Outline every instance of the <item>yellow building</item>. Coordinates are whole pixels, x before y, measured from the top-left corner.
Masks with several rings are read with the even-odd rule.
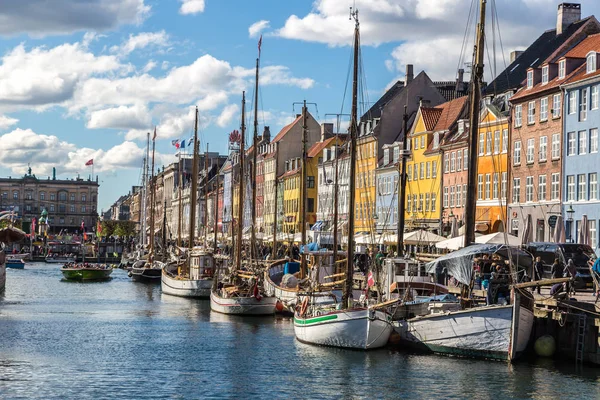
[[[507,118],[494,105],[487,105],[481,112],[478,141],[477,207],[476,218],[476,231],[483,233],[491,233],[502,231],[505,225],[507,208],[506,195],[507,191],[508,165],[509,127]]]
[[[443,186],[443,180],[442,167],[443,153],[440,147],[445,138],[453,134],[456,129],[458,120],[465,111],[466,97],[462,97],[434,107],[420,106],[409,134],[409,147],[411,155],[407,162],[407,170],[406,210],[405,215],[407,229],[416,228],[427,228],[440,231],[443,212],[441,190]]]
[[[371,233],[375,232],[375,220],[374,220],[376,201],[376,177],[375,177],[377,165],[377,139],[373,136],[370,135],[361,137],[357,141],[357,156],[355,188],[355,233],[364,232]]]

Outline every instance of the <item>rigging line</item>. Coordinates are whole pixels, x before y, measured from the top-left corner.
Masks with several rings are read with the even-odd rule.
[[[468,36],[469,27],[472,22],[474,3],[477,0],[472,0],[471,5],[468,12],[467,21],[465,25],[465,30],[463,36],[463,40],[461,46],[457,68],[457,71],[461,66],[464,62],[464,59],[466,51]]]
[[[498,38],[500,46],[502,57],[504,70],[503,71],[506,76],[507,81],[509,88],[510,86],[510,82],[508,69],[507,68],[508,66],[506,62],[506,58],[504,52],[502,37],[500,26],[500,21],[498,17],[497,11],[496,2],[495,0],[492,0],[492,12],[495,14],[496,18],[496,23],[498,31]],[[496,89],[494,86],[494,94]]]

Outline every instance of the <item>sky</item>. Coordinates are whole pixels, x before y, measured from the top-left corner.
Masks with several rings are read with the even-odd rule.
[[[268,125],[273,136],[301,110],[297,103],[305,100],[310,103],[309,110],[319,121],[333,120],[332,113],[347,113],[350,107],[348,79],[354,23],[349,20],[349,6],[359,10],[363,80],[360,109],[368,109],[394,81],[403,79],[406,63],[414,64],[415,75],[424,69],[433,80],[455,80],[458,70],[471,60],[475,12],[471,8],[474,0],[129,0],[22,0],[0,2],[0,176],[22,176],[30,165],[37,177],[46,178],[55,166],[58,178],[88,177],[93,172],[84,163],[93,158],[94,172],[100,183],[99,210],[106,209],[119,197],[140,183],[147,133],[157,129],[155,165],[160,167],[176,160],[171,140],[186,139],[193,135],[194,107],[198,105],[202,148],[227,153],[227,134],[241,125],[241,92],[246,90],[248,118],[252,115],[257,41],[262,34],[258,111],[259,130]],[[555,28],[558,0],[488,0],[488,24],[485,78],[488,82],[507,65],[510,51],[526,48],[545,30]],[[582,16],[600,15],[600,0],[582,0]]]

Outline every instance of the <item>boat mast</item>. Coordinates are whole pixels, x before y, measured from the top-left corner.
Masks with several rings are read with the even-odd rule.
[[[256,194],[257,156],[258,148],[257,150],[258,138],[258,92],[259,72],[260,50],[260,44],[259,46],[259,56],[256,60],[255,86],[254,111],[254,122],[253,141],[252,180],[252,205],[251,214],[252,218],[250,246],[250,254],[251,260],[256,260],[256,247],[255,249],[256,235],[255,229],[256,221]]]
[[[245,142],[245,91],[243,91],[242,104],[241,132],[240,143],[240,156],[239,160],[240,164],[240,180],[238,198],[238,210],[237,231],[236,264],[236,269],[240,270],[241,266],[242,238],[243,221],[244,183]]]
[[[277,253],[277,222],[278,206],[277,208],[278,196],[277,194],[278,190],[278,178],[277,157],[275,157],[274,169],[275,169],[274,189],[273,220],[273,244],[271,254],[271,259],[274,260]]]
[[[181,227],[182,223],[183,206],[182,199],[182,186],[183,184],[182,173],[181,150],[178,155],[179,161],[179,173],[178,202],[178,247],[181,247],[182,243],[181,242],[182,231]]]
[[[205,173],[204,196],[204,210],[203,214],[204,238],[204,247],[206,250],[207,246],[208,220],[208,162],[208,157],[209,145],[208,142],[206,146],[205,161]]]
[[[198,160],[199,145],[198,138],[198,109],[196,105],[195,114],[194,141],[193,146],[192,171],[191,193],[190,212],[189,242],[188,247],[190,250],[194,247],[196,212],[197,195],[198,175],[199,171]],[[191,258],[187,259],[191,261]]]
[[[338,243],[338,222],[339,214],[338,216],[339,199],[338,188],[339,190],[338,181],[339,177],[338,172],[339,165],[338,160],[339,160],[338,141],[337,133],[336,134],[335,157],[334,187],[334,204],[333,227],[333,254],[334,268],[337,261]],[[340,131],[336,129],[336,132]]]
[[[142,202],[140,219],[141,223],[141,242],[143,248],[146,244],[147,214],[147,207],[148,185],[149,184],[148,177],[149,146],[150,138],[150,134],[148,131],[147,136],[146,157],[144,158],[143,169],[142,196]]]
[[[477,152],[477,142],[479,123],[481,89],[483,77],[484,58],[485,22],[486,0],[480,0],[480,21],[477,27],[477,34],[476,43],[474,51],[474,59],[471,83],[469,104],[470,108],[469,113],[469,119],[470,123],[469,132],[469,165],[467,189],[467,196],[465,210],[465,228],[464,247],[471,245],[475,240],[476,200],[476,186],[478,161]]]
[[[152,261],[154,254],[154,244],[155,210],[155,178],[154,174],[155,160],[155,148],[156,130],[155,126],[154,134],[152,140],[152,163],[150,179],[151,191],[151,200],[150,210],[151,214],[150,219],[150,231],[149,238],[150,242],[149,253],[149,260]]]
[[[218,157],[217,159],[217,163],[216,184],[215,195],[214,210],[215,208],[214,217],[215,218],[214,225],[214,237],[213,252],[215,253],[217,252],[218,244],[217,238],[218,224],[218,211],[219,189],[219,176],[220,172],[218,166]]]
[[[301,246],[306,246],[306,216],[307,182],[307,113],[306,100],[303,101],[302,116],[302,147],[301,182],[300,222],[301,236]],[[306,259],[302,251],[300,257],[301,264],[300,273],[300,279],[305,278]]]
[[[162,236],[163,254],[163,261],[166,261],[167,257],[167,253],[166,251],[167,247],[166,230],[167,226],[166,221],[166,206],[167,208],[166,200],[166,196],[165,196],[163,208],[163,224],[162,228],[163,232]]]
[[[408,147],[407,139],[408,137],[408,120],[407,105],[404,106],[403,125],[403,136],[402,141],[401,162],[399,166],[399,171],[400,177],[399,181],[400,187],[398,188],[397,201],[398,216],[397,235],[397,253],[398,257],[404,257],[404,250],[403,237],[405,222],[405,202],[407,178],[406,173],[406,158]]]
[[[351,299],[353,284],[353,269],[354,247],[354,220],[355,186],[356,162],[356,145],[357,123],[357,106],[358,72],[359,44],[360,46],[358,9],[351,12],[351,18],[355,20],[354,41],[353,68],[352,102],[351,111],[350,134],[350,155],[349,188],[348,228],[348,243],[346,273],[342,302],[342,307],[347,308],[351,307]]]

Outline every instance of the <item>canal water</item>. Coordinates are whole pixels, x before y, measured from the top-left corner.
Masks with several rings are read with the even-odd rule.
[[[28,263],[25,270],[7,270],[7,290],[0,300],[0,399],[124,399],[153,398],[160,399],[247,398],[322,399],[326,398],[465,399],[600,399],[600,368],[589,367],[575,368],[574,363],[549,360],[524,361],[514,364],[458,359],[410,353],[389,349],[367,352],[360,352],[310,346],[295,341],[292,320],[278,317],[260,318],[229,317],[210,312],[209,301],[190,301],[161,294],[159,285],[132,283],[124,270],[115,270],[111,281],[100,283],[74,283],[62,281],[58,265]]]

